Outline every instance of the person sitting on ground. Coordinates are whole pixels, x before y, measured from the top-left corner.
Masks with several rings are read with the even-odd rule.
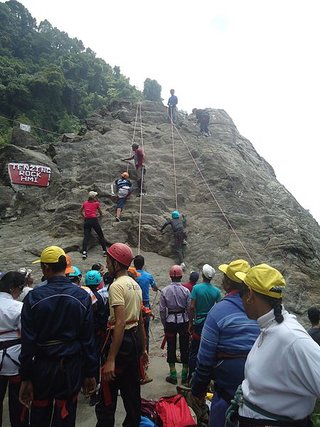
[[[116,188],[117,195],[116,214],[116,219],[119,223],[121,220],[121,216],[122,212],[127,200],[129,197],[132,191],[132,184],[130,180],[129,181],[129,176],[128,172],[124,172],[121,174],[121,178],[115,180],[114,184]],[[111,184],[111,193],[113,196],[115,195],[114,190],[113,184]]]
[[[183,365],[181,376],[181,383],[186,385],[188,376],[189,342],[189,334],[188,329],[190,305],[190,293],[188,289],[181,285],[181,280],[184,273],[180,265],[173,265],[169,271],[171,283],[162,290],[160,297],[159,306],[160,318],[164,328],[165,336],[167,343],[167,363],[169,364],[170,374],[166,377],[166,381],[172,384],[177,384],[177,373],[175,365],[177,361],[176,348],[176,343],[177,333],[179,336],[179,342],[181,361]]]
[[[96,199],[98,193],[94,191],[90,191],[88,200],[84,202],[80,210],[80,212],[84,219],[84,236],[82,248],[82,258],[85,259],[87,258],[87,250],[91,232],[91,229],[95,229],[94,230],[98,236],[100,244],[103,250],[103,256],[106,256],[106,250],[107,248],[105,238],[97,217],[97,211],[101,218],[102,212],[100,206],[100,202]]]
[[[202,269],[202,282],[195,285],[192,290],[191,295],[191,306],[190,325],[189,329],[192,333],[189,358],[189,380],[190,380],[196,366],[197,353],[199,348],[202,330],[208,313],[213,306],[221,300],[221,294],[219,289],[211,283],[211,281],[215,274],[214,268],[208,264],[205,264]]]
[[[19,373],[19,357],[21,349],[21,341],[20,337],[21,329],[21,311],[24,304],[17,300],[24,288],[25,284],[25,274],[14,271],[9,271],[2,276],[0,280],[0,375],[0,424],[2,427],[3,403],[8,387],[9,389],[8,397],[9,401],[9,411],[10,425],[16,427],[25,427],[29,426],[28,419],[28,414],[22,419],[20,418],[23,412],[23,406],[19,401],[19,391],[21,380]]]
[[[19,268],[18,272],[24,274],[25,278],[25,285],[21,293],[17,299],[19,301],[23,302],[24,299],[28,293],[32,290],[33,290],[33,286],[34,280],[31,274],[32,273],[32,269],[25,267],[21,267],[23,268]]]
[[[318,345],[320,345],[320,312],[316,307],[312,307],[308,309],[308,317],[312,327],[307,331],[309,334]]]
[[[202,332],[196,367],[192,380],[192,395],[203,400],[208,388],[211,379],[214,379],[214,396],[211,402],[210,411],[210,426],[219,427],[225,427],[225,413],[237,388],[244,378],[244,367],[247,355],[251,349],[259,333],[259,328],[257,322],[253,320],[249,320],[244,310],[240,294],[242,283],[240,279],[235,276],[236,272],[248,272],[250,266],[248,262],[242,259],[233,260],[230,264],[221,264],[218,269],[224,273],[222,286],[226,293],[225,297],[211,308],[206,318]]]
[[[282,293],[286,285],[285,279],[278,270],[266,264],[261,264],[253,267],[246,273],[238,272],[234,274],[243,282],[243,288],[240,292],[244,308],[248,317],[258,322],[260,329],[260,333],[248,355],[245,366],[245,377],[242,383],[242,389],[237,391],[234,399],[241,402],[238,411],[239,427],[280,425],[284,427],[303,427],[313,425],[309,418],[320,395],[320,353],[318,345],[297,320],[295,316],[288,313],[282,305]],[[235,403],[228,410],[226,416],[227,420],[234,416]]]
[[[185,227],[186,221],[184,215],[180,215],[179,211],[176,210],[171,213],[171,219],[166,221],[160,230],[162,232],[169,225],[170,225],[174,234],[175,246],[177,257],[177,261],[183,268],[185,267],[184,260],[183,250],[183,246],[187,244],[187,236],[185,231]]]
[[[186,287],[190,292],[192,291],[193,287],[197,282],[199,278],[199,273],[194,271],[193,271],[190,273],[189,280],[190,281],[182,283],[182,285]]]
[[[195,114],[197,121],[197,122],[200,126],[200,131],[201,135],[207,136],[206,137],[211,135],[211,133],[208,127],[210,120],[210,116],[209,112],[204,109],[196,109],[195,107],[192,111],[193,114]]]
[[[145,175],[146,171],[145,166],[145,156],[144,149],[137,144],[138,143],[133,143],[132,146],[133,155],[129,158],[121,159],[123,161],[128,161],[134,159],[134,161],[136,172],[137,179],[138,193],[139,196],[144,195],[146,194],[145,181]]]
[[[171,122],[176,123],[176,112],[177,108],[178,100],[177,96],[175,95],[175,91],[176,90],[172,89],[170,91],[171,96],[169,97],[167,105],[168,105],[168,117],[170,124]]]

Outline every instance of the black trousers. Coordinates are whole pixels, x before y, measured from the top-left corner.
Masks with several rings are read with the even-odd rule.
[[[181,360],[182,364],[188,364],[189,354],[189,343],[188,322],[182,323],[174,323],[170,322],[165,324],[165,332],[167,340],[167,363],[175,363],[177,359],[176,356],[177,334],[179,335],[179,341]]]
[[[183,247],[184,249],[183,242],[185,238],[186,240],[186,233],[182,230],[180,231],[178,231],[174,232],[175,247],[176,251],[177,259],[178,264],[181,264],[183,262],[184,258]]]
[[[2,427],[3,407],[3,403],[7,389],[8,388],[9,411],[9,415],[11,427],[28,427],[28,415],[27,413],[23,421],[19,420],[23,409],[23,405],[19,401],[19,391],[21,382],[19,375],[15,376],[0,376],[0,427]]]
[[[83,241],[82,250],[83,252],[87,252],[88,243],[90,238],[92,228],[94,230],[98,236],[101,247],[105,252],[107,248],[105,239],[103,233],[103,232],[97,218],[88,218],[84,220],[84,237]]]
[[[199,325],[200,324],[195,324],[193,327],[193,332],[190,345],[189,364],[189,379],[191,379],[192,375],[196,368],[197,356],[199,350],[200,344],[201,335],[204,324],[204,322]]]
[[[117,398],[119,389],[126,412],[126,417],[123,423],[123,427],[139,427],[141,414],[140,374],[139,367],[139,353],[138,342],[135,327],[133,331],[126,331],[124,336],[123,341],[115,361],[116,371],[116,376],[114,380],[102,385],[100,391],[100,399],[95,408],[97,419],[96,427],[113,427],[115,424],[115,415],[117,403]],[[109,394],[110,400],[109,404],[105,404],[107,391]]]
[[[34,371],[32,377],[32,382],[34,390],[34,399],[31,409],[31,427],[75,427],[77,402],[77,396],[81,388],[83,381],[83,363],[81,355],[74,355],[76,356],[61,358],[45,358],[35,359],[34,366]]]

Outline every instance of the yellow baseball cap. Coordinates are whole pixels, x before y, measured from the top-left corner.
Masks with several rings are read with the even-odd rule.
[[[57,246],[49,246],[42,251],[40,258],[32,262],[33,264],[41,262],[42,263],[55,263],[59,262],[59,259],[61,255],[66,256],[66,255],[63,249]]]
[[[221,271],[231,280],[235,282],[239,283],[243,282],[234,274],[237,272],[241,272],[246,273],[249,271],[250,267],[249,263],[245,260],[241,259],[237,259],[228,264],[223,264],[218,267],[220,271]]]
[[[253,267],[246,273],[240,272],[236,272],[235,275],[249,287],[249,288],[258,293],[278,299],[282,297],[282,292],[286,284],[285,280],[281,273],[276,269],[266,264],[261,264]]]

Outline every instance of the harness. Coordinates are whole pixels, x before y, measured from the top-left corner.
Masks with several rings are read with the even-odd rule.
[[[7,349],[8,349],[16,345],[21,344],[21,338],[15,338],[17,339],[12,339],[1,341],[0,342],[0,351],[3,351],[0,363],[0,371],[2,370],[4,358],[6,357],[10,359],[12,363],[18,367],[20,367],[20,364],[16,361],[8,354]],[[3,335],[12,332],[19,332],[16,330],[5,330],[7,331],[2,331],[1,330],[0,335]]]

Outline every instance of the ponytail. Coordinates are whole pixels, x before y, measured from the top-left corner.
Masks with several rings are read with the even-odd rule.
[[[281,323],[283,322],[284,318],[282,314],[282,300],[280,299],[278,300],[277,300],[273,307],[275,318],[276,322],[280,324]]]

